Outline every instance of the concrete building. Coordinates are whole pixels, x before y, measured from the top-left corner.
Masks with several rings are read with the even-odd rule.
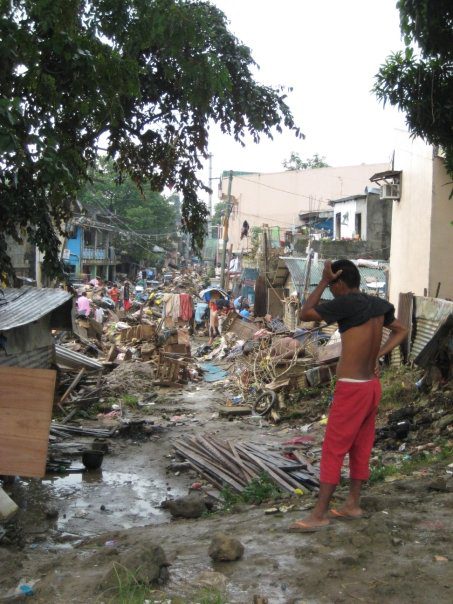
[[[265,224],[271,227],[280,227],[281,232],[292,231],[301,224],[300,215],[308,212],[331,211],[329,204],[330,200],[356,194],[370,184],[369,179],[372,174],[391,168],[387,162],[380,164],[364,164],[357,166],[333,167],[296,171],[287,171],[276,173],[248,173],[234,172],[231,183],[231,196],[232,206],[230,218],[229,239],[228,247],[232,244],[234,253],[250,249],[253,228]],[[228,201],[229,173],[225,171],[221,178],[219,190],[220,200]],[[249,236],[240,239],[242,227],[245,220],[250,224]]]
[[[69,237],[66,241],[63,256],[67,269],[72,278],[90,278],[96,276],[106,280],[115,280],[116,266],[117,261],[114,247],[112,243],[113,235],[116,229],[105,221],[100,222],[97,216],[89,217],[76,215],[73,219]]]
[[[389,291],[391,303],[397,304],[399,292],[412,292],[418,296],[439,297],[453,300],[453,272],[451,263],[453,256],[453,199],[449,199],[452,188],[451,177],[447,174],[443,159],[437,150],[420,139],[411,139],[407,132],[398,132],[395,149],[394,170],[400,172],[400,189],[399,200],[393,201]]]
[[[392,199],[381,199],[379,190],[370,188],[363,194],[350,196],[339,199],[335,199],[330,202],[333,208],[334,217],[333,222],[333,239],[337,241],[352,240],[366,242],[362,249],[362,253],[369,257],[387,260],[390,256],[392,209]]]

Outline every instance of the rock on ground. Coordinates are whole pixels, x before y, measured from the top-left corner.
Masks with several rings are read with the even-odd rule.
[[[117,589],[120,584],[124,585],[129,582],[136,582],[147,585],[152,584],[163,584],[169,577],[168,568],[169,564],[164,551],[161,546],[143,543],[119,556],[117,560],[112,561],[111,566],[102,579],[99,586],[102,591],[112,591]]]
[[[207,508],[205,500],[199,495],[192,494],[187,496],[172,500],[167,500],[162,503],[162,507],[169,510],[173,517],[188,518],[199,518],[202,514],[206,512]]]
[[[234,538],[232,538],[223,533],[216,533],[214,536],[209,547],[208,553],[213,560],[220,561],[234,561],[242,558],[244,551],[244,547],[240,541]]]

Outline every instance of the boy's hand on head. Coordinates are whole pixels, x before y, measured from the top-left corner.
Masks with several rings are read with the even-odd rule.
[[[332,270],[332,261],[330,260],[326,260],[324,264],[324,267],[322,275],[322,281],[326,283],[330,283],[336,279],[341,275],[342,271],[341,269],[335,273]]]

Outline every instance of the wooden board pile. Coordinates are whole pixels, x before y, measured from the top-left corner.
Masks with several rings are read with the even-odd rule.
[[[177,441],[174,445],[176,451],[186,459],[192,467],[219,489],[227,485],[237,492],[242,492],[250,482],[264,472],[281,490],[293,493],[295,489],[304,487],[310,490],[316,489],[319,485],[318,472],[308,461],[293,451],[291,460],[281,454],[259,445],[250,443],[233,443],[229,441],[222,442],[206,435],[195,437],[188,437]]]

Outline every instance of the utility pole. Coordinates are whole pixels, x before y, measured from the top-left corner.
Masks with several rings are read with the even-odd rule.
[[[228,239],[229,218],[232,210],[231,196],[233,173],[230,169],[228,183],[227,204],[226,211],[224,216],[223,225],[223,244],[222,255],[221,270],[220,287],[223,288],[225,287],[225,271],[226,255]]]
[[[213,213],[213,205],[212,194],[211,183],[213,179],[212,176],[212,154],[210,153],[208,157],[209,159],[209,186],[210,190],[209,195],[209,214],[211,219],[212,219]]]

